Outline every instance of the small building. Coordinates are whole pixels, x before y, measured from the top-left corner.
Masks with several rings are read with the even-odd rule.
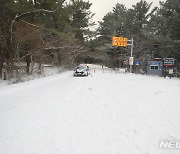
[[[147,75],[149,75],[162,76],[163,70],[163,61],[162,63],[161,59],[156,59],[158,60],[151,60],[147,62]]]

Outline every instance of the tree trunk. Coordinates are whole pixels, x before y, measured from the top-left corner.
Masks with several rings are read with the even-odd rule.
[[[26,73],[29,74],[30,72],[30,68],[31,58],[29,54],[26,58],[26,64],[27,62],[26,69]]]
[[[0,64],[0,78],[2,78],[2,75],[3,71],[2,73],[3,67],[5,60],[6,55],[4,50],[3,47],[1,51]]]

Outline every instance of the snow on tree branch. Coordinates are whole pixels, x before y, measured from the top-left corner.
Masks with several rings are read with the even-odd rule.
[[[56,11],[57,9],[53,11],[42,9],[38,9],[40,10],[31,11],[33,12],[28,12],[18,15],[16,15],[15,20],[16,20],[24,16],[31,14],[44,12],[48,13],[52,13]]]
[[[44,29],[44,30],[52,32],[52,31],[43,27],[35,25],[36,24],[32,24],[23,20],[19,20],[22,22],[34,27]]]
[[[63,49],[67,47],[47,47],[49,48],[45,48],[45,50],[54,50]]]
[[[17,13],[15,17],[13,20],[12,20],[10,28],[11,36],[11,44],[12,42],[12,41],[13,37],[12,39],[13,26],[16,20],[17,20],[23,17],[31,14],[44,12],[47,13],[52,13],[56,11],[57,9],[53,11],[43,9],[39,9],[31,12],[27,12],[19,15]],[[20,21],[23,21],[25,23],[35,27],[42,28],[46,30],[49,30],[42,27],[37,26],[29,23],[22,20]]]

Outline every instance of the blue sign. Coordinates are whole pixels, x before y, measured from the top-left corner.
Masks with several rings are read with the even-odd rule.
[[[162,64],[162,62],[158,61],[148,61],[148,65],[157,65],[161,66]]]
[[[136,61],[136,65],[140,65],[140,62]]]

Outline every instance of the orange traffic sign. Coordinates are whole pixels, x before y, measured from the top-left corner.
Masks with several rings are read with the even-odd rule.
[[[113,36],[112,39],[112,46],[122,46],[127,47],[127,43],[128,39],[126,38]]]

